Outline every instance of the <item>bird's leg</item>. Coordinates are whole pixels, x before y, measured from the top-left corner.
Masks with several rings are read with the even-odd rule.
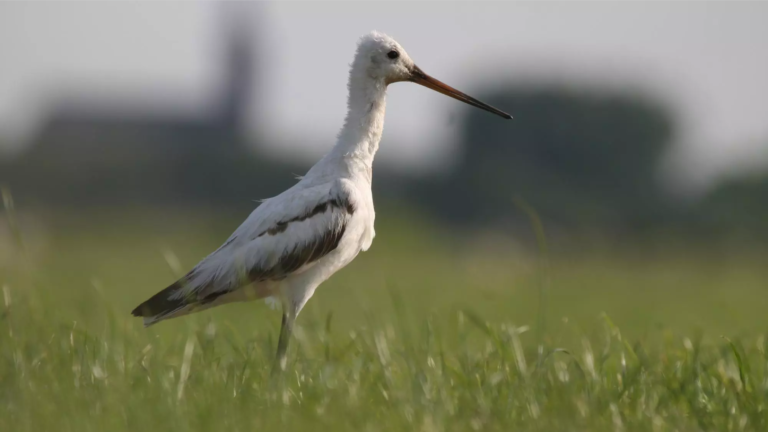
[[[291,314],[286,310],[284,309],[282,317],[282,321],[280,334],[278,342],[276,357],[272,372],[274,374],[285,370],[287,361],[287,348],[292,332],[293,326],[295,319],[295,314]]]

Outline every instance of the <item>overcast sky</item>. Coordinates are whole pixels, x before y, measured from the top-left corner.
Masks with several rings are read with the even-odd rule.
[[[208,3],[0,3],[0,133],[8,149],[21,148],[44,118],[49,104],[66,96],[120,103],[121,109],[162,114],[184,112],[195,115],[204,113],[217,88],[221,66],[218,62],[223,8],[251,20],[260,50],[261,85],[256,92],[250,130],[267,137],[271,149],[286,157],[314,158],[332,146],[345,111],[347,69],[359,36],[375,28],[396,38],[425,71],[470,94],[483,90],[483,83],[493,80],[512,82],[534,80],[565,82],[590,88],[647,92],[669,104],[680,122],[678,168],[692,184],[702,184],[727,168],[768,161],[768,3],[605,3],[476,3],[359,3],[275,3],[243,6]],[[454,120],[466,106],[417,86],[399,83],[389,90],[387,121],[381,153],[384,160],[408,170],[437,165],[450,158],[454,135],[460,127]],[[512,113],[520,122],[525,113]]]

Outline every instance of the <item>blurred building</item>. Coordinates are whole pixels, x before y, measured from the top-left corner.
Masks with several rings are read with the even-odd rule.
[[[199,114],[170,113],[154,114],[151,106],[126,111],[119,108],[119,101],[95,102],[84,97],[69,97],[54,103],[47,119],[25,153],[11,164],[0,171],[0,181],[9,182],[21,199],[36,200],[46,204],[113,204],[180,203],[227,199],[228,194],[237,195],[239,188],[264,178],[273,167],[253,152],[253,141],[246,141],[242,132],[248,109],[248,100],[258,80],[257,53],[257,39],[251,23],[241,19],[230,19],[223,34],[221,57],[223,71],[216,98]]]

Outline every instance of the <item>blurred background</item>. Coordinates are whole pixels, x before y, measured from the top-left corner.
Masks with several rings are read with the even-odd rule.
[[[386,129],[374,170],[378,236],[371,252],[362,255],[310,303],[310,315],[350,306],[340,319],[352,327],[393,287],[417,307],[441,312],[460,305],[480,310],[490,319],[511,319],[520,324],[575,315],[589,321],[603,310],[639,334],[653,324],[743,331],[768,324],[754,296],[765,295],[768,279],[764,264],[768,225],[768,4],[762,3],[411,3],[95,3],[5,3],[0,3],[0,176],[6,209],[0,228],[0,285],[22,287],[33,283],[67,308],[54,308],[62,320],[89,321],[96,286],[122,314],[189,268],[220,244],[261,199],[279,194],[331,147],[345,114],[347,71],[358,37],[374,29],[393,35],[426,72],[514,116],[509,123],[417,86],[397,83],[389,91]],[[544,260],[535,235],[537,223],[543,223],[548,252]]]

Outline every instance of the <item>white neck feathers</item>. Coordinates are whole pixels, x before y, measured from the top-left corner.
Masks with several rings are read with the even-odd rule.
[[[308,172],[305,178],[347,176],[354,176],[361,175],[370,182],[370,178],[373,160],[378,149],[383,130],[386,104],[386,90],[387,84],[384,78],[378,77],[369,70],[369,66],[367,57],[358,53],[351,67],[348,84],[348,110],[343,126],[338,135],[337,142],[334,148]]]
[[[348,83],[348,110],[344,125],[339,133],[337,143],[332,153],[338,156],[350,157],[361,161],[370,166],[378,149],[383,130],[386,102],[386,84],[384,80],[370,77],[365,70],[353,64]]]

